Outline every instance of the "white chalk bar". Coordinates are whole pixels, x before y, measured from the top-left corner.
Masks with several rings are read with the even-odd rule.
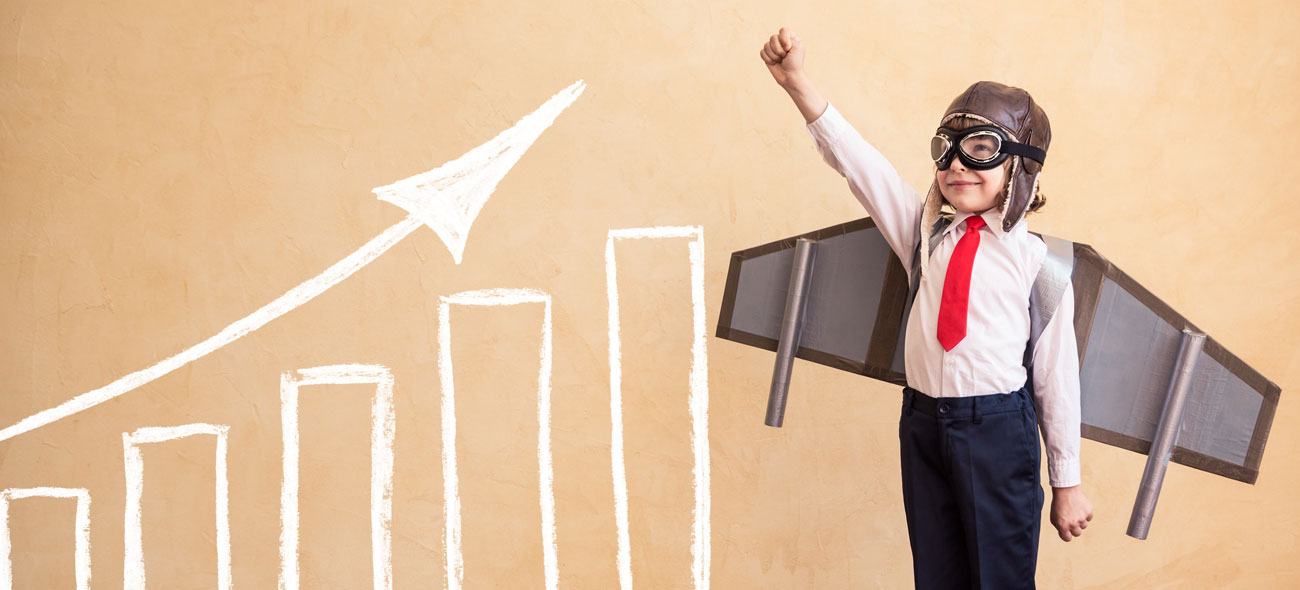
[[[32,488],[10,488],[0,492],[0,590],[10,590],[14,588],[75,588],[79,590],[88,590],[91,578],[89,522],[90,495],[85,488],[36,487]],[[75,512],[60,532],[71,532],[72,543],[63,543],[64,535],[59,533],[43,535],[38,539],[23,539],[28,542],[15,549],[10,527],[14,520],[26,521],[27,514],[17,517],[11,515],[12,500],[39,499],[34,502],[20,502],[35,509],[42,509],[40,516],[48,516],[48,507],[43,505],[45,499],[75,499]],[[45,527],[19,526],[23,531],[45,531]],[[53,548],[70,546],[70,551],[49,551]]]
[[[710,509],[707,358],[703,276],[704,254],[703,228],[699,226],[668,226],[609,230],[605,253],[610,351],[611,447],[618,549],[617,564],[621,589],[666,587],[708,589],[710,565]],[[647,317],[635,311],[646,307],[663,308],[669,302],[680,305],[682,313],[671,317]]]
[[[559,571],[556,534],[551,439],[552,310],[550,294],[531,289],[487,289],[442,296],[439,311],[439,365],[443,448],[445,569],[447,589],[458,590],[463,586],[558,589]]]
[[[320,587],[321,583],[337,583],[333,580],[306,579],[302,574],[302,554],[312,549],[302,534],[300,507],[304,500],[311,500],[312,491],[306,487],[330,484],[313,480],[301,486],[304,473],[316,473],[317,464],[311,464],[312,471],[304,471],[300,426],[301,397],[318,392],[307,387],[319,385],[368,385],[369,411],[346,417],[370,425],[369,462],[370,576],[374,590],[392,590],[391,528],[393,481],[393,447],[395,438],[396,420],[393,402],[394,379],[390,369],[378,365],[344,364],[318,367],[286,372],[281,375],[281,414],[284,454],[281,499],[281,568],[278,590]],[[366,472],[349,474],[356,480],[365,480]],[[358,506],[344,510],[364,513],[368,510]],[[309,461],[316,457],[308,453]]]
[[[175,427],[147,427],[123,434],[125,483],[123,588],[131,590],[142,590],[146,588],[205,587],[230,590],[232,583],[227,461],[228,427],[224,425],[189,424]],[[146,481],[163,474],[172,483],[166,486],[156,483],[146,489]],[[211,555],[211,561],[193,559],[193,554]],[[146,467],[146,448],[155,463]]]

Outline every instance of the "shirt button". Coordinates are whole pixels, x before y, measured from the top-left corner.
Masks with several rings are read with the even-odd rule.
[[[944,414],[944,415],[948,414],[950,408],[948,404],[944,403],[944,404],[940,405],[939,410],[940,414]]]

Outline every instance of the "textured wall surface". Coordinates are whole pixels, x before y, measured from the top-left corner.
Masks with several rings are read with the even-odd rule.
[[[504,178],[474,224],[460,265],[433,232],[423,227],[341,284],[241,339],[113,400],[0,442],[0,489],[51,486],[89,490],[92,587],[123,586],[129,500],[122,434],[153,426],[228,425],[229,534],[234,588],[275,588],[280,571],[283,372],[357,362],[391,369],[396,420],[391,538],[394,588],[438,588],[445,578],[442,385],[439,376],[439,297],[496,287],[539,289],[552,297],[551,458],[559,587],[612,588],[619,584],[605,246],[611,228],[701,226],[708,358],[711,585],[715,588],[910,588],[911,568],[898,474],[897,388],[808,363],[797,363],[785,428],[762,426],[772,354],[712,337],[730,252],[865,215],[841,179],[818,158],[798,113],[757,56],[762,42],[784,24],[808,43],[807,70],[823,92],[919,191],[931,182],[928,139],[949,100],[974,80],[991,79],[1029,89],[1051,117],[1054,136],[1041,184],[1049,204],[1029,221],[1033,230],[1090,244],[1282,388],[1282,398],[1256,486],[1171,465],[1148,541],[1123,534],[1146,457],[1084,440],[1083,486],[1097,514],[1083,538],[1063,544],[1044,518],[1037,582],[1044,588],[1292,588],[1300,586],[1299,413],[1290,397],[1300,382],[1300,231],[1296,230],[1294,130],[1300,127],[1300,8],[1293,2],[821,3],[808,7],[772,2],[73,2],[0,4],[0,429],[192,347],[346,256],[407,214],[369,191],[444,163],[487,141],[579,78],[588,86]],[[690,588],[695,477],[688,398],[692,357],[690,239],[617,241],[630,571],[638,588]],[[537,408],[542,304],[450,309],[465,587],[545,588]],[[299,409],[302,588],[368,587],[371,582],[371,384],[305,386]],[[143,564],[152,588],[216,588],[219,582],[214,436],[141,446]],[[74,499],[13,499],[10,520],[14,587],[74,587]]]

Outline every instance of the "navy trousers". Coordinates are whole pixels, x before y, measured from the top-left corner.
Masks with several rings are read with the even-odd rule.
[[[1029,393],[1023,387],[1016,392],[957,398],[934,398],[909,387],[905,389],[899,428],[903,496],[917,590],[954,589],[1006,590],[1035,588],[1035,572],[1044,493],[1040,483],[1040,451],[1036,412]]]

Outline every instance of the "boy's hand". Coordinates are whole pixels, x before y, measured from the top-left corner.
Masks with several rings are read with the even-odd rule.
[[[796,34],[782,27],[777,34],[771,36],[768,42],[761,48],[760,55],[777,83],[784,87],[790,82],[803,74],[802,68],[804,53],[804,48],[801,40]]]
[[[1092,505],[1084,495],[1078,486],[1063,488],[1053,488],[1050,520],[1052,525],[1056,528],[1061,539],[1068,542],[1074,537],[1080,536],[1093,516]]]

